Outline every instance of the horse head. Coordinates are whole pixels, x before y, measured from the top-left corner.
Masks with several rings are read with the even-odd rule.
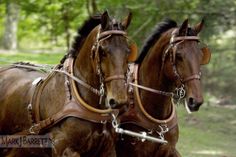
[[[107,107],[112,107],[112,108],[120,106],[127,103],[128,98],[127,94],[127,90],[126,77],[128,66],[128,61],[130,61],[132,57],[137,52],[134,52],[129,43],[126,31],[131,21],[132,16],[131,13],[121,22],[114,19],[110,18],[107,12],[104,12],[101,17],[101,23],[97,37],[97,41],[93,47],[91,56],[94,68],[100,78],[100,83],[105,84],[99,89],[103,88],[106,95],[105,103]]]
[[[178,99],[185,97],[185,105],[187,110],[191,112],[198,111],[199,107],[202,105],[203,101],[202,91],[200,77],[201,79],[201,65],[209,63],[210,57],[210,50],[206,47],[200,47],[200,40],[197,36],[200,31],[201,31],[204,24],[203,20],[198,24],[193,27],[188,27],[188,20],[185,20],[179,28],[176,28],[171,31],[171,36],[169,44],[166,49],[165,54],[162,60],[165,62],[166,58],[164,57],[169,56],[169,60],[166,61],[166,65],[164,70],[171,80],[174,81],[177,87],[176,89],[178,97]]]

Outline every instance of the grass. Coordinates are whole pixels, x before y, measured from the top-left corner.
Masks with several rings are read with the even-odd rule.
[[[50,65],[57,64],[61,61],[60,60],[64,55],[65,54],[61,52],[45,53],[32,53],[26,52],[28,53],[20,52],[13,52],[5,53],[7,52],[1,53],[0,51],[0,65],[10,64],[12,63],[21,61],[34,63],[37,64],[48,64]]]
[[[236,157],[236,119],[235,117],[236,109],[232,109],[224,107],[218,107],[213,104],[209,105],[203,105],[198,112],[188,115],[183,106],[178,106],[178,115],[180,130],[180,134],[179,141],[177,147],[183,157]],[[63,56],[63,53],[25,53],[19,52],[17,53],[9,53],[11,54],[4,53],[0,53],[0,65],[21,61],[25,61],[40,64],[57,64]]]
[[[198,112],[188,115],[183,107],[178,108],[179,121],[180,125],[180,136],[178,144],[178,148],[184,157],[236,157],[236,135],[236,121],[235,116],[236,110],[228,108],[223,107],[211,106],[202,106]]]

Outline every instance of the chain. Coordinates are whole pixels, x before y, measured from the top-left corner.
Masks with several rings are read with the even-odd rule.
[[[112,117],[112,123],[113,129],[114,127],[117,132],[117,130],[119,125],[117,120],[117,116],[116,118],[115,114],[112,113],[111,115]]]
[[[105,84],[101,83],[99,93],[100,93],[99,104],[99,106],[102,102],[103,97],[105,94],[104,85]]]
[[[180,100],[184,98],[186,94],[185,87],[183,83],[180,87],[175,89],[175,94],[174,99],[177,99],[177,105],[180,101]]]
[[[169,130],[168,126],[165,124],[163,125],[159,125],[159,127],[161,131],[160,132],[156,131],[157,134],[159,135],[160,139],[164,140],[165,138],[164,139],[164,134],[168,132]]]
[[[99,76],[100,87],[99,94],[100,92],[99,104],[103,103],[102,102],[102,100],[105,94],[104,84],[104,80],[101,70],[101,68],[98,64],[97,66],[97,73]]]

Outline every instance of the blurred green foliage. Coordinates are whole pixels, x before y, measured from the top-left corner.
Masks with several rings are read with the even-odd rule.
[[[212,58],[211,63],[203,67],[203,75],[205,92],[208,92],[217,97],[221,97],[230,96],[231,101],[234,97],[236,80],[236,75],[234,72],[236,68],[235,64],[236,60],[236,0],[230,0],[225,1],[219,0],[210,1],[206,0],[122,0],[23,0],[14,0],[20,7],[20,13],[18,27],[18,45],[19,49],[51,49],[61,47],[63,52],[65,53],[69,42],[70,44],[73,40],[73,37],[86,18],[95,13],[108,10],[111,15],[119,19],[123,19],[127,15],[130,10],[133,14],[133,20],[128,30],[129,34],[138,45],[141,48],[146,39],[151,33],[156,24],[166,17],[172,18],[181,24],[184,19],[189,18],[191,25],[196,25],[204,16],[206,23],[204,29],[200,35],[203,42],[209,45],[212,51]],[[6,13],[6,2],[11,0],[0,0],[0,47],[1,47],[4,30],[4,24]]]

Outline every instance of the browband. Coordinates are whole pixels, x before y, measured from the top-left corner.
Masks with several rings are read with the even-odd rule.
[[[173,37],[171,38],[170,43],[174,43],[178,41],[189,40],[195,40],[199,41],[201,39],[197,36],[182,36],[180,37]]]
[[[116,35],[121,35],[125,36],[128,34],[126,32],[119,30],[108,30],[110,31],[105,31],[100,33],[99,35],[99,39],[100,39],[109,35],[115,34]]]

